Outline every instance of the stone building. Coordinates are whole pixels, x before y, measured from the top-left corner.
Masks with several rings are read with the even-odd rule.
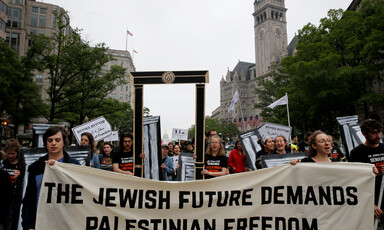
[[[236,66],[232,71],[227,70],[227,75],[221,79],[220,86],[220,107],[215,110],[215,117],[225,119],[236,123],[240,131],[253,129],[260,125],[262,119],[260,116],[261,109],[256,109],[254,105],[259,102],[255,94],[254,90],[257,86],[256,79],[267,74],[271,65],[280,63],[281,59],[286,56],[294,54],[297,41],[296,35],[288,46],[287,41],[287,32],[285,0],[256,0],[254,3],[254,11],[253,15],[254,19],[255,47],[255,63],[251,63],[239,61]],[[236,105],[234,110],[227,112],[236,91],[237,90],[239,94],[239,101]]]
[[[8,4],[8,0],[0,0],[0,38],[1,40],[5,40],[6,38],[6,32],[7,14]]]
[[[44,35],[53,39],[55,32],[58,32],[56,17],[56,13],[67,10],[57,5],[34,0],[0,0],[0,37],[3,35],[2,26],[2,20],[6,21],[6,25],[4,36],[5,40],[11,48],[15,50],[20,57],[24,56],[31,44],[33,35]],[[110,49],[106,51],[111,54],[114,59],[103,66],[103,71],[109,70],[112,65],[119,65],[126,68],[125,76],[128,83],[123,85],[118,85],[115,90],[107,96],[113,98],[121,102],[129,102],[133,105],[133,89],[129,82],[129,72],[135,70],[131,55],[128,51],[120,50],[114,50]],[[39,87],[40,94],[43,100],[48,99],[48,95],[44,89],[48,89],[50,85],[49,75],[45,71],[35,71],[34,80]],[[44,117],[31,119],[33,123],[48,123]],[[68,26],[64,33],[73,33],[72,27]],[[63,19],[68,22],[70,21],[69,15],[65,14]],[[19,128],[20,133],[24,130],[21,126]],[[1,12],[6,11],[5,16]]]

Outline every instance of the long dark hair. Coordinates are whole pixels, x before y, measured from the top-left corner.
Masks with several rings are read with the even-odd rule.
[[[91,146],[91,152],[93,153],[95,149],[94,142],[95,144],[95,140],[92,134],[88,132],[85,132],[81,134],[81,136],[85,136],[87,137],[89,141],[89,145]]]

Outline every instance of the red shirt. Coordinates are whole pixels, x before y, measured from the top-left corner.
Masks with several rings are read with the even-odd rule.
[[[245,172],[245,163],[246,157],[244,153],[242,154],[244,155],[240,155],[237,149],[234,149],[230,154],[228,160],[228,166],[231,170],[234,173],[238,173]],[[232,169],[235,168],[235,170]]]

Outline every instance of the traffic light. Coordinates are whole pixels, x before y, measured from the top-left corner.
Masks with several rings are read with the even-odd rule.
[[[1,124],[3,126],[7,126],[8,122],[6,121],[2,121]]]
[[[227,137],[229,134],[230,133],[226,133]]]

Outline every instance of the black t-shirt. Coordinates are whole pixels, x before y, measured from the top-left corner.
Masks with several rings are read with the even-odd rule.
[[[131,152],[118,152],[112,156],[112,162],[113,164],[118,163],[119,165],[119,169],[123,170],[124,171],[128,171],[133,172],[133,151],[129,151]]]
[[[350,162],[354,162],[371,163],[375,164],[375,165],[381,172],[381,168],[380,166],[384,164],[384,144],[380,143],[378,147],[374,148],[365,146],[364,144],[361,144],[355,148],[350,152]]]
[[[227,161],[227,157],[225,156],[214,156],[206,154],[205,157],[205,169],[206,169],[210,172],[221,172],[223,168],[227,168],[228,163]],[[206,179],[211,178],[213,178],[213,176],[205,175],[205,177]]]
[[[15,176],[14,170],[17,170],[17,164],[12,164],[7,160],[6,159],[3,163],[3,169],[9,174],[11,181],[12,185],[13,184],[15,183],[15,179],[14,174]]]
[[[309,148],[308,144],[307,144],[304,142],[300,142],[298,145],[298,151],[301,152],[308,152]]]
[[[384,163],[384,144],[380,143],[378,147],[374,148],[365,146],[364,144],[361,144],[355,148],[350,152],[350,157],[349,161],[351,162],[355,162],[370,163],[375,164],[375,165],[379,171],[381,171],[381,167]],[[377,204],[378,203],[380,187],[381,186],[382,174],[380,174],[376,176],[375,185],[375,204]],[[384,205],[384,198],[383,201],[381,205],[381,209],[383,209]]]
[[[302,159],[301,158],[301,162],[311,163],[315,163],[317,162],[313,160],[312,157],[308,156],[309,157],[306,157]],[[332,163],[333,162],[337,162],[337,159],[335,159],[331,158]]]
[[[342,161],[344,157],[344,155],[341,151],[339,147],[335,145],[332,149],[329,157],[331,157],[331,159],[336,159],[333,161],[337,162],[335,161]]]

